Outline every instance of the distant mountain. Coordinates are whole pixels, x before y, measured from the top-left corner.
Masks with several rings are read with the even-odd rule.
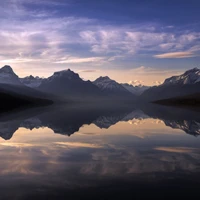
[[[50,99],[50,96],[47,95],[41,92],[34,89],[28,87],[23,84],[20,79],[14,72],[12,68],[10,66],[6,65],[0,69],[0,98],[1,96],[0,112],[6,111],[10,111],[10,110],[22,107],[28,107],[38,105],[45,105],[53,103]]]
[[[26,86],[28,87],[35,88],[39,87],[42,82],[44,79],[37,76],[35,77],[31,75],[23,78],[20,78],[21,83]]]
[[[200,70],[196,68],[195,68],[185,72],[185,73],[179,76],[176,76],[166,79],[163,84],[159,85],[160,86],[155,86],[148,89],[141,94],[139,98],[140,101],[153,101],[171,98],[187,95],[198,93],[200,92]]]
[[[190,84],[194,84],[198,82],[200,82],[200,69],[196,68],[194,68],[192,69],[187,71],[183,74],[179,76],[173,76],[169,78],[164,81],[163,85],[173,85],[178,84],[183,85]]]
[[[22,85],[22,83],[20,81],[19,77],[16,75],[11,67],[7,65],[3,66],[5,67],[0,68],[0,83],[6,84],[17,85]]]
[[[101,95],[101,92],[98,87],[95,86],[92,82],[88,81],[83,81],[79,76],[77,73],[75,73],[69,69],[68,70],[58,71],[60,72],[55,72],[53,75],[46,79],[42,80],[42,82],[38,88],[40,90],[46,92],[69,97],[77,97],[77,98],[81,97],[82,99],[88,97],[93,97]]]
[[[0,91],[1,91],[9,93],[14,93],[16,94],[28,96],[36,98],[49,98],[49,96],[45,94],[44,93],[26,86],[27,84],[28,86],[28,80],[35,79],[33,80],[40,79],[40,78],[29,76],[31,77],[21,78],[21,79],[18,77],[10,66],[6,65],[0,69]],[[30,81],[29,82],[30,84]]]
[[[122,85],[111,79],[107,76],[105,77],[100,77],[96,79],[93,83],[105,94],[111,96],[117,96],[122,98],[125,97],[133,97],[134,95],[125,88]]]
[[[137,96],[141,95],[144,91],[150,88],[149,86],[140,85],[136,86],[130,85],[132,84],[124,83],[120,85],[124,86],[123,87],[133,94]]]

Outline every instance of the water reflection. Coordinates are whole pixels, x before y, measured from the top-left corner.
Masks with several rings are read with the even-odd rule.
[[[80,128],[84,125],[94,124],[98,127],[102,129],[108,129],[119,122],[128,122],[135,125],[142,124],[144,123],[146,119],[155,119],[154,123],[163,123],[168,126],[174,129],[178,129],[182,130],[186,133],[191,135],[198,136],[200,133],[200,120],[199,113],[194,111],[189,110],[185,110],[178,108],[173,108],[158,106],[148,105],[148,107],[135,108],[131,107],[124,106],[120,107],[107,107],[102,108],[74,106],[70,107],[66,106],[59,106],[44,108],[35,109],[13,114],[0,117],[0,136],[6,140],[10,140],[15,132],[21,127],[31,130],[45,127],[52,129],[56,133],[70,136],[74,133],[79,131]]]
[[[199,113],[194,111],[149,105],[145,105],[134,107],[127,106],[115,107],[77,106],[73,106],[41,108],[9,114],[0,117],[0,134],[2,138],[0,142],[0,186],[2,199],[29,199],[34,198],[59,199],[82,199],[86,198],[105,199],[113,198],[118,199],[136,199],[147,198],[151,194],[160,197],[159,192],[169,190],[165,197],[169,198],[174,195],[187,196],[186,191],[190,192],[190,197],[198,191],[200,183],[200,152],[199,137],[192,137],[200,135],[200,120]]]

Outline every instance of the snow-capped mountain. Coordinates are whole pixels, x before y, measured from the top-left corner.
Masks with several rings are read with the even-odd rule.
[[[133,94],[138,96],[142,94],[143,92],[149,88],[151,87],[147,86],[141,85],[134,86],[130,84],[126,83],[121,84],[123,87]]]
[[[20,81],[19,77],[16,75],[11,67],[7,65],[6,65],[0,69],[0,83],[14,85],[22,85],[22,83]]]
[[[111,79],[107,76],[103,77],[102,76],[100,77],[93,82],[100,90],[107,94],[114,95],[126,95],[130,96],[133,94],[130,92],[120,84],[115,81]]]
[[[23,78],[20,78],[21,83],[27,86],[32,88],[36,88],[41,84],[44,79],[37,76],[35,77],[31,75]]]
[[[192,68],[194,69],[191,69],[182,74],[183,75],[177,76],[173,76],[169,78],[168,78],[164,81],[163,85],[178,84],[186,85],[187,84],[194,84],[198,82],[200,82],[200,69],[196,68]]]
[[[69,69],[68,70],[58,71],[60,72],[55,72],[53,75],[46,79],[42,80],[42,82],[38,88],[39,89],[45,92],[51,93],[59,95],[75,96],[79,96],[86,97],[86,95],[90,96],[99,95],[101,92],[92,82],[88,81],[83,81],[79,76],[77,73],[75,73]]]
[[[189,70],[179,76],[174,76],[165,80],[164,83],[158,86],[155,86],[150,88],[143,92],[140,96],[140,100],[143,101],[155,101],[159,100],[166,99],[188,95],[195,94],[200,92],[200,69],[196,68]]]

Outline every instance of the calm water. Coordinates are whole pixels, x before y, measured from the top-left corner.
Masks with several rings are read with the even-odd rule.
[[[40,108],[7,114],[0,116],[0,199],[113,199],[146,199],[150,198],[159,199],[198,197],[200,186],[200,136],[200,117],[199,112],[194,111],[149,105],[141,106],[84,106],[78,106],[57,106],[46,108]]]

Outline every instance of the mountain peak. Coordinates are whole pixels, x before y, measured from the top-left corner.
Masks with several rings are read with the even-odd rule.
[[[32,75],[28,76],[27,77],[27,78],[34,79],[34,76]]]
[[[104,81],[108,80],[112,80],[107,76],[101,76],[96,80],[106,80]]]
[[[108,94],[112,94],[120,96],[121,95],[129,96],[132,95],[129,91],[120,84],[114,80],[111,79],[107,76],[103,76],[105,77],[100,76],[100,77],[96,79],[93,83],[102,91]]]
[[[72,75],[80,77],[79,76],[79,75],[73,71],[69,69],[65,70],[63,70],[55,72],[54,71],[54,75],[58,76],[59,74],[59,76],[66,75],[70,75],[74,76]]]
[[[21,85],[21,83],[19,77],[15,74],[13,70],[9,65],[5,65],[4,67],[0,68],[0,83],[7,84]]]
[[[6,65],[0,69],[2,71],[0,72],[9,73],[14,73],[12,68],[8,65]]]
[[[64,80],[62,81],[67,80],[72,80],[77,81],[77,80],[79,81],[83,79],[80,79],[79,75],[71,70],[70,69],[66,69],[68,70],[65,70],[54,72],[55,73],[44,81],[51,82],[55,80]]]
[[[185,74],[195,73],[200,71],[200,68],[199,70],[196,66],[195,68],[190,69],[185,72],[184,74],[187,75]]]

